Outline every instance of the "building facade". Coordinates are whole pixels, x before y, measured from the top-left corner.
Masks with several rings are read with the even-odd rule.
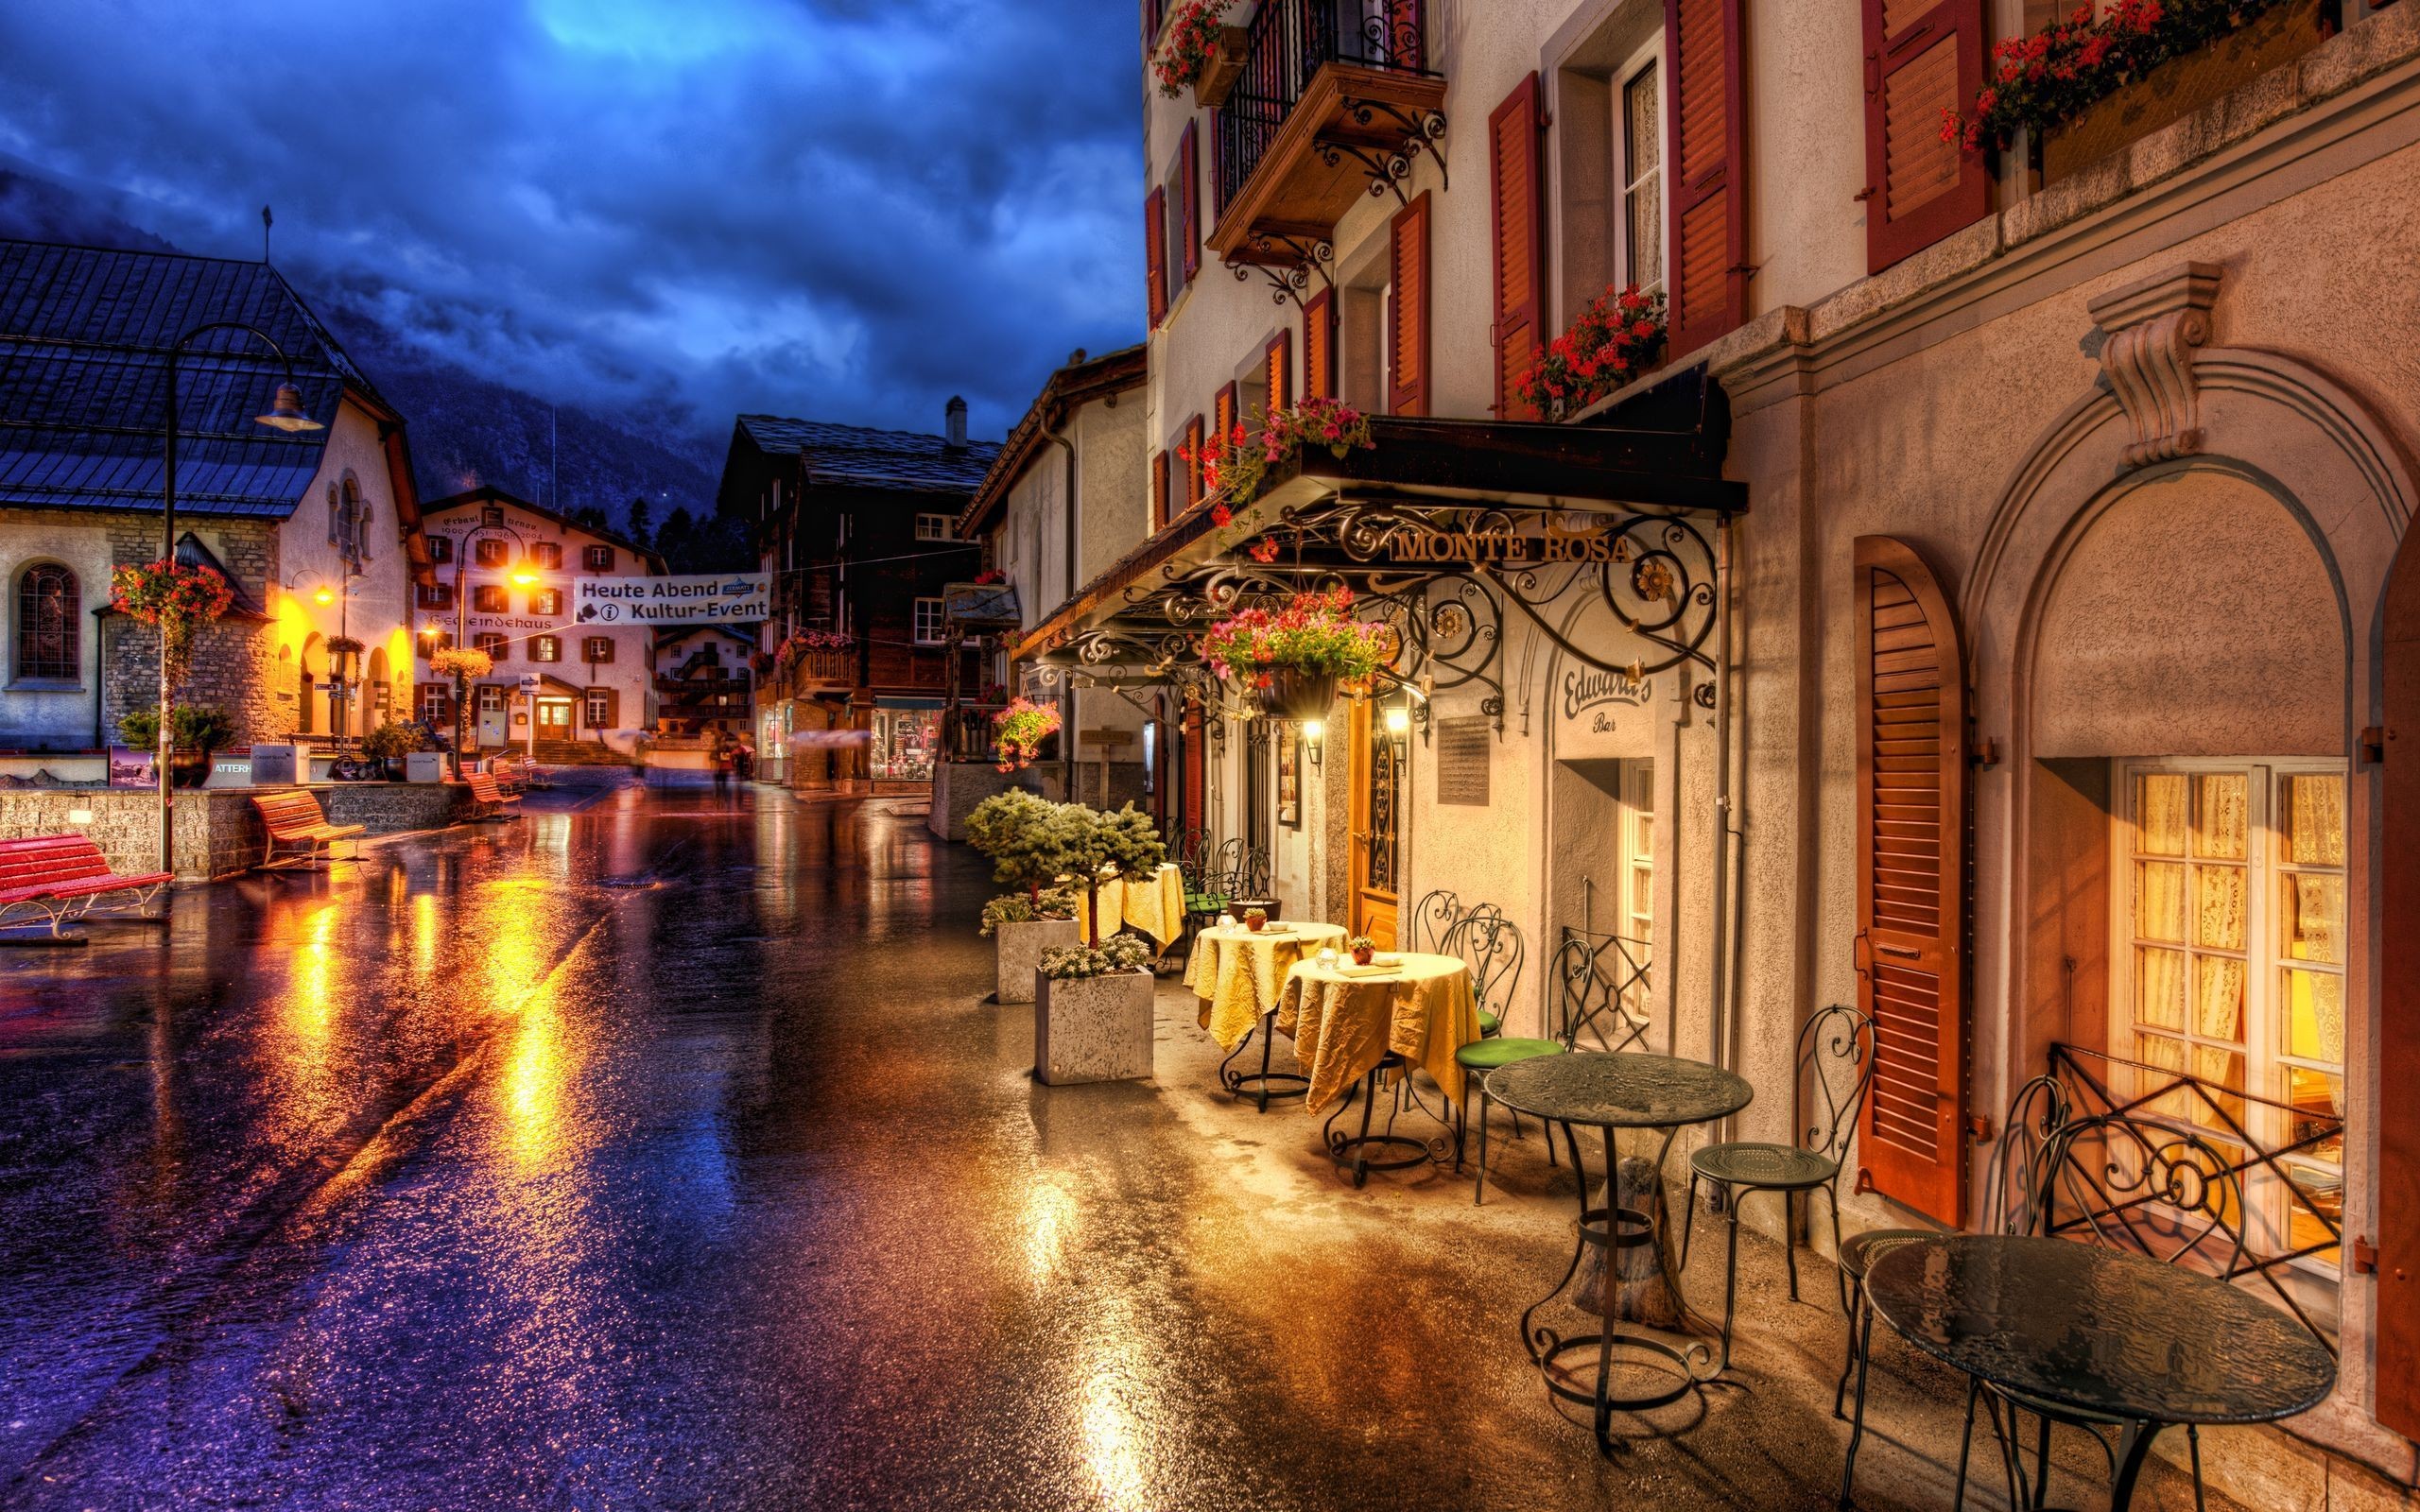
[[[435,580],[418,590],[417,713],[442,733],[458,729],[455,684],[433,670],[429,659],[436,650],[460,643],[489,653],[493,670],[470,684],[468,706],[458,712],[466,750],[535,749],[540,760],[576,758],[583,745],[630,753],[656,723],[655,627],[581,618],[577,589],[581,579],[642,577],[664,573],[661,558],[619,536],[577,522],[493,488],[482,488],[430,503],[425,523]]]
[[[754,627],[701,625],[659,629],[654,649],[654,673],[657,700],[656,730],[659,734],[709,735],[717,730],[731,736],[752,735],[752,660],[760,651]]]
[[[292,287],[267,264],[0,241],[0,576],[9,594],[0,624],[0,746],[35,750],[94,749],[117,742],[123,714],[157,706],[157,636],[109,608],[112,568],[159,560],[168,550],[163,536],[164,440],[170,352],[195,329],[228,321],[252,327],[285,354],[283,360],[258,337],[220,328],[194,337],[177,357],[177,558],[225,573],[235,607],[203,633],[182,700],[219,709],[233,720],[236,742],[354,737],[404,712],[408,701],[410,594],[429,570],[402,420],[340,349]],[[318,430],[285,432],[258,424],[289,375]]]
[[[1997,42],[2019,42],[2065,9],[2007,0],[1927,9],[1709,0],[1544,0],[1463,11],[1262,0],[1236,91],[1214,108],[1145,87],[1150,533],[1111,574],[1049,610],[1015,650],[1031,668],[1091,664],[1217,612],[1219,582],[1273,600],[1291,586],[1346,580],[1396,632],[1395,672],[1322,720],[1211,746],[1203,825],[1234,836],[1272,812],[1275,887],[1292,910],[1410,942],[1420,902],[1438,890],[1503,906],[1542,963],[1564,939],[1617,936],[1636,962],[1653,1045],[1739,1070],[1758,1093],[1728,1136],[1789,1141],[1799,1115],[1793,1046],[1815,1008],[1851,1003],[1876,1020],[1876,1086],[1841,1200],[1851,1226],[1976,1223],[1992,1123],[2020,1082],[2048,1070],[2104,1101],[2140,1097],[2235,1142],[2251,1170],[2242,1224],[2262,1295],[2303,1313],[2341,1353],[2336,1395],[2282,1435],[2204,1435],[2220,1485],[2408,1482],[2420,1418],[2420,1315],[2398,1260],[2420,1237],[2420,1125],[2382,1091],[2420,1056],[2393,960],[2420,896],[2396,890],[2394,774],[2420,649],[2419,570],[2394,572],[2414,501],[2413,308],[2399,271],[2420,174],[2420,17],[2406,7],[2271,5],[2064,125],[1968,138]],[[1372,449],[1288,457],[1249,502],[1207,491],[1180,449],[1309,394],[1374,415]],[[1611,369],[1612,347],[1560,348],[1562,394],[1521,382],[1599,298],[1634,287],[1668,329],[1642,378]],[[1553,1027],[1551,971],[1523,984],[1519,1033]],[[1249,701],[1196,673],[1176,679],[1216,720]]]
[[[946,584],[969,576],[979,551],[959,536],[958,522],[999,444],[967,439],[964,402],[951,400],[942,435],[878,430],[761,415],[738,417],[720,485],[718,508],[756,521],[763,567],[770,576],[774,616],[761,630],[767,662],[756,705],[763,775],[799,786],[929,782],[941,744],[941,718],[950,689],[976,675],[970,653],[948,648],[943,608]]]

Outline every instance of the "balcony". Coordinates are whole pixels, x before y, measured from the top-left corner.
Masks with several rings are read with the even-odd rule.
[[[1249,24],[1246,61],[1236,89],[1215,117],[1213,169],[1222,210],[1207,244],[1229,264],[1297,266],[1319,260],[1337,222],[1362,198],[1392,194],[1400,201],[1414,162],[1425,154],[1443,167],[1444,78],[1427,67],[1422,0],[1392,0],[1374,9],[1358,0],[1263,0]]]
[[[654,680],[662,712],[666,714],[723,716],[735,713],[745,713],[751,703],[752,679],[745,671],[716,676],[658,676]]]
[[[805,696],[822,693],[853,691],[858,684],[858,653],[855,646],[809,649],[800,654],[787,671],[788,691],[794,696]]]

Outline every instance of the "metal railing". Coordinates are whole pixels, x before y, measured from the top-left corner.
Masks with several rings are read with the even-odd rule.
[[[2335,1346],[2277,1273],[2293,1263],[2341,1247],[2343,1242],[2342,1211],[2328,1211],[2286,1169],[2286,1158],[2342,1139],[2345,1125],[2342,1115],[2318,1111],[2214,1084],[2184,1071],[2163,1068],[2055,1041],[2048,1050],[2048,1073],[2066,1088],[2072,1115],[2116,1114],[2155,1120],[2194,1131],[2212,1143],[2238,1147],[2242,1153],[2228,1168],[2244,1192],[2243,1210],[2221,1220],[2221,1230],[2239,1257],[2224,1269],[2221,1280],[2257,1277],[2283,1306],[2333,1350]],[[2161,1253],[2161,1203],[2157,1190],[2127,1196],[2121,1180],[2097,1180],[2086,1175],[2063,1185],[2047,1231]],[[2282,1246],[2255,1220],[2270,1192],[2282,1190],[2287,1200]],[[2254,1109],[2276,1116],[2289,1137],[2281,1143],[2256,1136]],[[2296,1212],[2316,1224],[2320,1237],[2297,1246],[2292,1241]]]
[[[1332,61],[1426,75],[1423,0],[1262,0],[1247,26],[1247,59],[1233,95],[1214,116],[1216,165],[1220,205],[1233,203],[1262,161],[1320,69]]]

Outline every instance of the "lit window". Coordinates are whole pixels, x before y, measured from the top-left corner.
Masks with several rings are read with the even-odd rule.
[[[561,642],[556,636],[541,635],[533,638],[531,642],[531,660],[540,662],[555,662],[561,661]]]
[[[562,612],[562,591],[555,589],[532,590],[529,595],[529,611],[532,615],[547,617],[559,616]]]
[[[943,637],[943,601],[938,597],[919,597],[913,603],[913,638],[918,644],[940,644]]]
[[[952,516],[940,513],[919,513],[915,519],[914,538],[919,541],[949,541],[955,539]]]

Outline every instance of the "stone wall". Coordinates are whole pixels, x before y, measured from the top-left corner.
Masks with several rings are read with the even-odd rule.
[[[991,764],[942,763],[935,765],[927,829],[933,833],[952,842],[965,839],[965,819],[972,810],[988,798],[1015,787],[1037,792],[1042,787],[1033,772],[1001,773]]]
[[[157,868],[159,824],[158,796],[150,790],[91,788],[0,789],[0,840],[71,833],[87,834],[98,844],[113,868],[121,872],[147,872]],[[260,864],[268,837],[251,799],[261,789],[196,789],[176,793],[175,871],[182,880],[227,876]],[[313,787],[332,823],[363,823],[372,834],[442,827],[468,813],[468,786],[450,784],[340,783]]]
[[[202,630],[191,671],[178,699],[218,709],[234,719],[234,746],[282,739],[294,724],[291,697],[280,708],[275,681],[275,640],[272,621],[232,615]],[[119,741],[118,721],[132,709],[157,707],[157,630],[119,615],[100,620],[103,740]],[[265,603],[278,567],[274,521],[211,519],[196,522],[193,533],[216,554],[238,588],[253,603]],[[112,515],[106,517],[112,565],[147,563],[160,558],[158,516]],[[107,584],[101,584],[94,603],[106,601]]]

